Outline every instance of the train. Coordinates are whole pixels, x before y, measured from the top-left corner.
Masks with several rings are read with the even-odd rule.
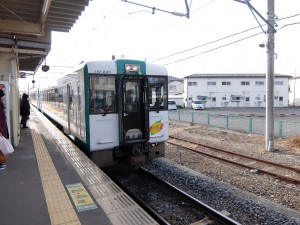
[[[155,159],[165,156],[165,143],[169,138],[168,103],[168,72],[165,67],[139,60],[125,59],[109,60],[83,62],[74,68],[68,73],[58,79],[55,86],[47,88],[38,88],[30,92],[30,103],[47,117],[62,131],[71,138],[82,151],[100,168],[126,165],[131,167],[138,168]]]

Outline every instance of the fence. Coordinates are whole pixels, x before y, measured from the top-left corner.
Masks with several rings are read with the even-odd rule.
[[[179,121],[186,122],[193,124],[198,124],[205,125],[227,129],[246,132],[247,133],[265,135],[265,119],[263,116],[257,117],[241,115],[222,114],[214,113],[209,113],[194,111],[178,110],[176,111],[169,111],[169,120]],[[275,117],[274,120],[274,136],[281,138],[288,138],[300,134],[300,121],[283,120]]]

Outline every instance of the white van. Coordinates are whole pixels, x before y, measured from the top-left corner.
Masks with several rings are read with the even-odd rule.
[[[202,101],[198,100],[193,100],[192,103],[192,108],[195,109],[199,109],[204,110],[204,103]]]
[[[175,101],[168,101],[168,109],[171,110],[177,110],[177,106]]]

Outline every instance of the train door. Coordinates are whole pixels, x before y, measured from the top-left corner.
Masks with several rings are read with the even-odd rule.
[[[142,76],[124,76],[121,80],[121,116],[120,114],[121,120],[120,124],[121,132],[121,140],[122,144],[128,144],[137,142],[144,143],[149,141],[149,116],[148,99],[147,84],[148,86],[147,78]]]
[[[80,137],[84,137],[84,130],[85,132],[84,125],[85,124],[84,122],[82,102],[82,95],[81,82],[77,82],[77,110],[76,119],[77,133],[78,133]]]
[[[67,134],[71,134],[71,123],[72,119],[71,121],[72,113],[72,99],[71,90],[71,86],[69,83],[67,86],[67,111],[66,109],[67,115],[67,123],[68,125]]]

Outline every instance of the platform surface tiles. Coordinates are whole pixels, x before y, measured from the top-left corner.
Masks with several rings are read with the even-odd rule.
[[[115,225],[153,225],[158,223],[150,216],[133,200],[125,193],[100,169],[47,119],[38,111],[32,107],[31,110],[31,118],[28,123],[29,128],[21,130],[20,145],[15,148],[15,152],[9,156],[6,169],[0,171],[0,216],[0,224],[11,225]]]

